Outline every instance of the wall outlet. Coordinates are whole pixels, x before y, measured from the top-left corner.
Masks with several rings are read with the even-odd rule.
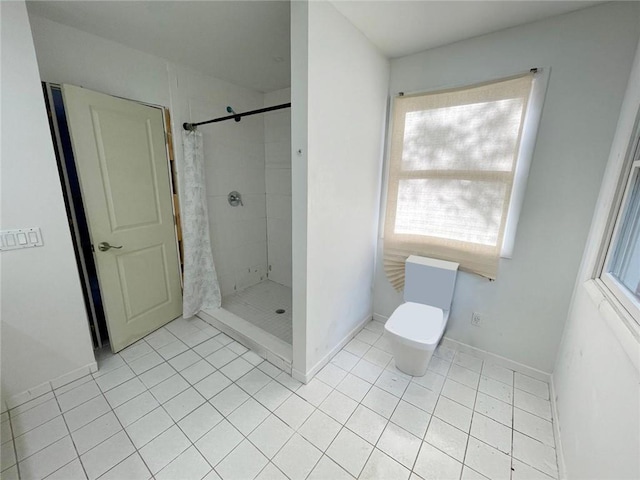
[[[483,317],[480,313],[476,312],[473,312],[472,315],[471,320],[471,324],[477,326],[482,326],[483,322]]]

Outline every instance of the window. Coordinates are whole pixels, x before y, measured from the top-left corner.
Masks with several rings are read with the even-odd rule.
[[[640,140],[636,140],[629,172],[613,232],[600,278],[610,292],[627,312],[634,318],[636,322],[640,323]]]
[[[513,195],[514,188],[524,189],[529,163],[517,159],[531,156],[542,102],[532,109],[530,101],[535,72],[527,74],[467,87],[424,94],[398,96],[394,102],[390,146],[390,156],[384,236],[384,263],[389,279],[397,289],[403,285],[404,260],[411,254],[431,256],[460,263],[460,268],[492,279],[496,278],[498,263],[505,241],[512,247],[517,217],[523,194]],[[530,122],[531,113],[527,110],[535,110],[537,117]],[[525,123],[534,126],[524,133]]]

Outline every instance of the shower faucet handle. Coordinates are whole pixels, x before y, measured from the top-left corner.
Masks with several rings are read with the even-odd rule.
[[[233,191],[228,194],[228,202],[230,205],[234,207],[239,206],[243,206],[242,198],[240,193],[236,191]]]

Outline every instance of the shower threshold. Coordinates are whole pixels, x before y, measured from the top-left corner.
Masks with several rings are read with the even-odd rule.
[[[279,338],[267,332],[232,312],[222,307],[215,309],[204,309],[199,312],[197,316],[206,322],[212,325],[242,344],[252,350],[257,354],[285,372],[291,375],[292,359],[292,345],[285,342]]]

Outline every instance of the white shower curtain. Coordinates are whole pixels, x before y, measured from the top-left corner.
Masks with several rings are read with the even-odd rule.
[[[184,272],[183,315],[186,319],[193,316],[200,310],[204,308],[218,308],[221,304],[221,294],[212,255],[207,207],[207,202],[204,172],[203,135],[197,131],[189,132],[183,131],[184,158],[179,172],[183,246],[184,252]]]

